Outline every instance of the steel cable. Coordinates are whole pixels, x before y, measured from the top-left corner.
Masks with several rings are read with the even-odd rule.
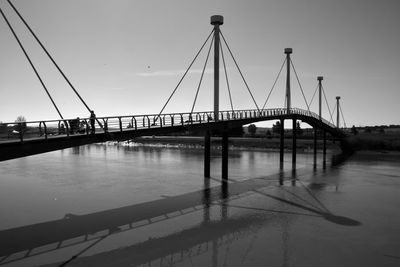
[[[318,89],[318,85],[319,87],[318,83],[317,86],[314,92],[310,102],[309,105],[311,106],[312,103]]]
[[[333,124],[334,124],[333,117],[333,111],[330,116],[330,119]],[[335,110],[337,105],[335,102],[335,105],[333,109],[334,110]]]
[[[305,102],[307,107],[307,110],[310,111],[309,108],[309,104],[308,104],[303,90],[299,79],[295,68],[293,63],[291,59],[290,62],[290,63],[293,68],[296,78],[300,88]]]
[[[259,108],[251,91],[248,85],[236,60],[225,38],[221,30],[221,32],[220,32],[226,46],[227,47],[230,54],[241,76],[252,99],[259,113],[261,113],[260,109]]]
[[[332,124],[333,122],[332,117],[333,115],[330,109],[329,104],[327,100],[327,99],[324,88],[325,87],[321,86],[324,97],[329,113]]]
[[[57,69],[62,76],[84,105],[88,110],[90,112],[91,110],[83,99],[61,69],[50,54],[42,43],[22,16],[12,3],[10,0],[6,0],[24,24],[30,32],[41,47],[46,54]]]
[[[347,127],[344,117],[342,110],[342,108],[340,104],[339,109],[343,120],[344,126],[344,128],[348,128]]]
[[[223,62],[224,69],[225,75],[227,86],[228,91],[229,95],[230,103],[232,111],[233,113],[234,111],[233,104],[230,88],[227,72],[226,67],[224,55],[222,47],[222,44],[220,40],[220,46],[221,54]]]
[[[46,93],[50,99],[54,107],[62,120],[64,119],[60,111],[52,97],[49,92],[45,84],[42,79],[33,63],[22,44],[13,28],[7,18],[3,12],[1,8],[0,7],[0,12],[2,16],[6,22],[16,40],[17,41],[25,56],[32,68],[40,82]]]
[[[286,58],[285,58],[278,74],[271,89],[263,106],[261,110],[265,110],[264,109],[267,103],[274,88],[278,80],[282,70],[286,62]]]
[[[208,61],[210,53],[214,40],[214,39],[215,38],[211,39],[210,46],[207,55],[205,63],[203,67],[200,79],[196,93],[195,97],[190,114],[192,114],[196,103],[199,91],[203,78],[206,66],[207,66]]]
[[[187,69],[183,75],[173,91],[169,97],[159,113],[155,118],[156,121],[160,116],[169,102],[172,97],[178,88],[188,72],[197,58],[200,53],[208,41],[211,35],[213,34],[214,30],[214,28],[208,36],[206,40],[201,47],[197,53]]]

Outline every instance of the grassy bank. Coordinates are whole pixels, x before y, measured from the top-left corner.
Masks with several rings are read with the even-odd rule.
[[[347,141],[351,147],[355,150],[381,150],[396,151],[400,151],[400,134],[396,133],[391,134],[365,133],[360,134],[351,136],[347,138]]]
[[[400,134],[388,134],[362,133],[357,135],[353,135],[346,138],[347,144],[353,151],[367,150],[374,151],[400,151]],[[140,137],[131,141],[143,144],[178,145],[186,145],[203,146],[204,138],[196,136],[156,136],[152,137]],[[280,142],[279,138],[259,138],[237,137],[231,137],[229,140],[230,145],[235,147],[242,148],[279,150]],[[306,151],[306,150],[313,150],[313,139],[297,139],[297,149]],[[328,140],[327,145],[328,149],[338,149],[340,144],[339,142],[334,143]],[[292,138],[287,138],[284,143],[286,150],[292,150]],[[221,142],[221,138],[217,137],[212,137],[212,145],[216,146],[220,146]],[[322,149],[322,140],[317,141],[318,149]]]
[[[174,136],[157,136],[153,137],[139,137],[131,141],[138,143],[145,144],[177,145],[188,145],[203,146],[204,141],[204,137]],[[280,142],[279,138],[256,138],[234,137],[230,137],[229,140],[229,144],[234,147],[241,148],[262,149],[275,150],[279,150]],[[297,141],[297,149],[306,151],[307,150],[311,150],[313,147],[313,140],[299,139]],[[221,142],[221,138],[217,137],[212,137],[211,142],[213,146],[220,146]],[[285,139],[285,149],[290,150],[292,147],[292,139]],[[338,149],[337,143],[327,142],[328,149]],[[322,140],[319,140],[317,144],[319,149],[322,149]]]

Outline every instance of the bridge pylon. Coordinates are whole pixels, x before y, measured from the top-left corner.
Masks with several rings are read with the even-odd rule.
[[[214,27],[214,121],[218,121],[219,119],[219,53],[220,47],[219,49],[220,43],[220,28],[219,28],[223,23],[223,16],[219,15],[215,15],[211,16],[211,23]]]
[[[336,125],[338,129],[340,126],[340,101],[339,101],[341,97],[340,96],[336,96],[337,104],[336,103],[337,109],[337,125]]]
[[[322,84],[323,76],[318,76],[317,78],[318,82],[319,94],[319,120],[322,120]]]
[[[286,48],[285,47],[284,52],[286,55],[287,74],[286,79],[286,102],[287,114],[291,113],[290,112],[291,106],[291,94],[290,75],[290,69],[291,61],[290,54],[292,54],[293,50],[292,48]]]
[[[322,118],[322,84],[323,76],[318,76],[317,78],[318,82],[319,98],[319,119],[321,122]],[[315,126],[314,128],[314,140],[313,144],[314,152],[314,161],[313,159],[314,165],[314,169],[316,169],[317,163],[317,144],[318,134],[318,130]],[[324,153],[325,153],[326,152],[326,148],[324,151]],[[325,135],[325,130],[324,132],[324,137]],[[324,159],[323,162],[325,162],[325,158]],[[324,158],[325,156],[325,154],[324,154]],[[324,144],[326,144],[325,142]]]

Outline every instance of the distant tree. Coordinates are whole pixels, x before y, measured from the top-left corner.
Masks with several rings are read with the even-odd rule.
[[[20,115],[20,117],[19,115],[15,121],[18,124],[16,125],[15,126],[15,130],[25,132],[27,128],[26,122],[26,118],[25,117]]]
[[[296,132],[298,135],[302,135],[303,134],[303,130],[301,128],[300,123],[301,122],[297,121],[296,126]]]
[[[7,124],[4,124],[1,120],[0,123],[0,133],[3,133],[7,131]]]
[[[244,130],[243,132],[243,128],[242,126],[238,126],[238,127],[231,128],[229,132],[230,136],[241,137],[243,136]]]
[[[385,132],[384,127],[380,127],[379,129],[379,133],[384,134]]]
[[[251,123],[248,127],[248,131],[252,137],[254,137],[257,130],[257,129],[256,125],[252,124]]]
[[[280,121],[278,121],[274,124],[273,124],[272,128],[272,132],[276,134],[280,134],[280,128],[281,126]]]
[[[371,133],[372,132],[370,127],[366,126],[368,127],[365,127],[364,132],[367,133]]]
[[[21,122],[26,122],[26,118],[24,116],[20,115],[21,116],[18,116],[16,120],[14,121],[18,123]]]
[[[357,135],[358,133],[358,131],[354,125],[353,125],[351,129],[351,133],[354,135]]]

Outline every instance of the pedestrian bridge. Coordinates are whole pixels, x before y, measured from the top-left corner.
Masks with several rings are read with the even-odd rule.
[[[203,131],[219,130],[229,132],[233,128],[255,122],[274,120],[283,120],[287,119],[303,121],[314,127],[330,133],[334,138],[344,138],[344,133],[333,124],[324,119],[320,119],[318,115],[306,110],[295,108],[290,109],[276,108],[277,109],[220,111],[218,121],[213,121],[214,112],[175,113],[159,115],[155,114],[109,117],[96,118],[95,131],[91,130],[90,118],[25,122],[3,124],[3,131],[0,135],[0,161],[32,155],[82,145],[101,142],[130,140],[136,137],[154,135],[175,133],[194,130]],[[78,120],[79,124],[74,123]]]
[[[280,120],[280,161],[283,165],[284,143],[284,121],[290,119],[293,123],[292,129],[296,129],[297,120],[305,122],[314,127],[314,162],[316,162],[317,146],[317,131],[323,132],[323,161],[325,165],[327,132],[334,138],[341,139],[346,135],[339,129],[339,101],[340,97],[336,97],[337,115],[337,121],[336,126],[322,118],[322,94],[324,97],[332,120],[332,116],[325,93],[322,86],[323,76],[317,76],[318,84],[311,101],[307,100],[295,68],[290,56],[293,52],[292,48],[284,48],[285,58],[273,85],[262,107],[258,106],[257,102],[220,28],[224,21],[223,16],[215,15],[211,17],[212,30],[190,64],[158,114],[152,114],[106,117],[95,117],[93,110],[86,103],[34,32],[11,2],[7,1],[12,9],[23,23],[69,86],[91,114],[91,118],[81,118],[65,119],[30,57],[5,13],[0,9],[1,14],[59,116],[60,120],[20,121],[0,124],[0,161],[23,157],[87,144],[111,141],[120,141],[129,140],[140,136],[166,134],[178,132],[195,131],[204,132],[204,175],[209,178],[210,162],[210,136],[216,132],[222,136],[222,178],[227,179],[228,161],[228,137],[232,129],[247,124],[263,121]],[[200,79],[190,112],[166,114],[164,110],[194,63],[205,47],[208,47]],[[234,108],[224,53],[224,49],[230,55],[248,93],[256,109],[238,110]],[[212,47],[214,50],[214,111],[194,112],[197,99]],[[286,66],[286,87],[284,107],[280,108],[265,108],[284,66]],[[229,95],[230,111],[220,111],[219,101],[220,85],[220,57],[222,60],[226,84]],[[306,105],[306,109],[295,108],[291,96],[291,68],[293,70]],[[310,111],[310,106],[316,93],[319,88],[319,110],[318,115]],[[292,130],[292,165],[295,169],[296,157],[296,130]]]

